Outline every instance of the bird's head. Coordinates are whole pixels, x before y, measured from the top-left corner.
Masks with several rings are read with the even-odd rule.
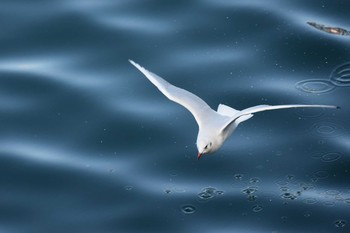
[[[215,151],[218,149],[215,138],[212,138],[206,135],[203,135],[199,134],[197,138],[197,142],[196,143],[198,151],[198,155],[197,159],[199,160],[200,159],[202,155],[210,153]]]

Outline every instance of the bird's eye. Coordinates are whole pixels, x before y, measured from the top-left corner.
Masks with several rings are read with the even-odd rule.
[[[204,149],[207,149],[208,145],[206,145]]]

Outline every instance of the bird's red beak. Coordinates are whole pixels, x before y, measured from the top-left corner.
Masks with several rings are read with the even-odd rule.
[[[197,158],[198,161],[201,157],[202,155],[199,151]]]

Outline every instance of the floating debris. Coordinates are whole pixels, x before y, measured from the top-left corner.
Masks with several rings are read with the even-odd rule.
[[[342,28],[338,27],[334,27],[326,26],[322,24],[319,24],[315,22],[308,22],[306,23],[313,27],[319,30],[332,34],[346,36],[350,36],[350,32]]]

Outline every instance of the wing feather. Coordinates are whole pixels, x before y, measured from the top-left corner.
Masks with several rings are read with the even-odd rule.
[[[277,105],[273,106],[269,105],[260,105],[248,108],[241,111],[240,110],[240,115],[244,115],[258,112],[272,110],[280,109],[295,108],[339,108],[339,107],[331,105],[304,105],[297,104],[293,105]]]
[[[186,90],[176,87],[157,75],[147,70],[143,67],[131,60],[128,61],[133,65],[147,77],[167,98],[183,106],[191,112],[195,119],[198,125],[201,126],[206,119],[216,113],[214,112],[207,103],[197,96]]]
[[[277,105],[273,106],[269,105],[260,105],[252,107],[242,110],[234,116],[227,122],[226,123],[222,129],[223,130],[229,125],[240,117],[245,115],[249,115],[255,113],[264,111],[281,109],[294,108],[327,108],[340,109],[340,107],[331,105],[306,105],[296,104],[294,105]]]

